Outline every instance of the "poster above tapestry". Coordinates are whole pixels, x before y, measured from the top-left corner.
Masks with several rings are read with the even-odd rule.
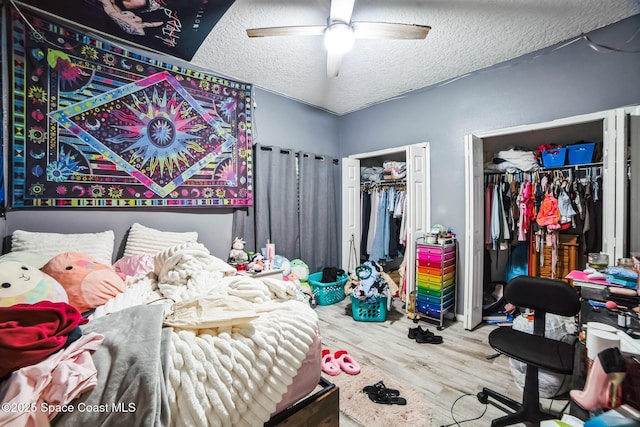
[[[131,52],[110,43],[83,34],[39,16],[26,13],[20,15],[11,7],[11,23],[8,28],[12,43],[10,72],[12,76],[10,175],[12,207],[205,206],[233,207],[251,205],[252,195],[251,85],[224,79]],[[37,37],[32,34],[31,25],[41,34]]]
[[[20,5],[26,5],[97,31],[110,37],[115,37],[128,42],[182,59],[191,60],[196,52],[215,25],[219,21],[234,2],[234,0],[68,0],[61,1],[48,0],[15,0]]]

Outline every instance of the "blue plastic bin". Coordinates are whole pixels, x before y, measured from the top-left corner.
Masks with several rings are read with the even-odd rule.
[[[567,146],[567,152],[569,166],[570,165],[590,164],[593,160],[593,156],[595,145],[595,143],[581,143]]]
[[[560,167],[565,166],[566,156],[566,148],[560,147],[549,149],[543,151],[542,153],[543,167],[547,168]]]
[[[322,276],[322,272],[316,272],[308,276],[308,282],[311,286],[313,293],[316,297],[317,304],[322,306],[329,305],[339,302],[345,299],[346,295],[344,289],[344,287],[348,279],[348,274],[343,274],[338,277],[337,282],[328,282],[330,283],[321,282]]]
[[[388,298],[383,296],[378,297],[372,302],[361,300],[351,294],[352,310],[352,316],[354,320],[364,322],[384,322],[386,319]]]

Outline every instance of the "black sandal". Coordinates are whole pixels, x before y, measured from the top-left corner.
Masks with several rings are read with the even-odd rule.
[[[380,381],[373,385],[363,387],[363,392],[368,394],[371,393],[380,393],[387,394],[391,396],[397,396],[400,394],[399,390],[387,388],[383,382],[384,381]]]
[[[367,393],[369,397],[373,402],[383,404],[389,404],[406,405],[407,403],[406,399],[402,397],[382,392],[378,392],[372,391],[373,392]]]

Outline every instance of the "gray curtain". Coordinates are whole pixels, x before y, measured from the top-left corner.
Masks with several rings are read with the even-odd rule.
[[[311,272],[321,271],[325,267],[339,267],[339,251],[338,247],[339,237],[337,214],[337,181],[336,176],[339,171],[339,166],[337,161],[330,157],[301,152],[299,156],[300,240],[300,258],[308,265]]]
[[[276,253],[292,260],[298,258],[304,261],[309,267],[310,273],[321,271],[325,267],[334,267],[339,265],[339,235],[337,213],[337,186],[340,169],[337,161],[332,158],[308,153],[298,153],[297,160],[298,169],[296,172],[296,153],[290,150],[256,144],[254,148],[253,176],[254,188],[254,207],[234,210],[232,237],[240,237],[246,239],[246,251],[260,250],[268,239],[275,244]]]
[[[237,209],[234,213],[232,232],[234,237],[243,237],[247,243],[245,247],[245,251],[258,251],[265,246],[268,240],[275,244],[276,253],[290,259],[299,258],[299,228],[297,206],[297,188],[296,155],[292,150],[286,150],[276,147],[265,146],[255,143],[254,148],[253,177],[254,189],[254,206],[246,209]]]

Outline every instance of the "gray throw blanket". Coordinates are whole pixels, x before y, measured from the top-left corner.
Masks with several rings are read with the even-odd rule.
[[[238,299],[258,317],[247,323],[246,315],[239,321],[228,322],[228,316],[234,317],[234,310],[205,309],[197,319],[209,321],[224,321],[224,325],[202,329],[175,327],[171,335],[166,377],[171,426],[186,426],[254,427],[266,423],[291,384],[308,352],[318,329],[318,318],[292,282],[269,278],[256,279],[239,275],[226,275],[230,267],[223,261],[212,256],[204,246],[198,243],[188,243],[165,249],[154,256],[155,278],[149,275],[128,281],[126,291],[96,309],[92,316],[94,321],[106,316],[109,323],[112,314],[124,309],[162,299],[170,309],[188,301],[208,301],[207,307],[239,307]],[[193,316],[177,316],[173,312],[172,321],[189,323]],[[133,327],[140,323],[132,320],[127,323]]]
[[[105,338],[101,346],[93,355],[93,360],[97,370],[97,387],[71,402],[75,410],[71,413],[61,413],[53,420],[52,425],[67,426],[164,426],[169,424],[169,410],[166,387],[166,369],[171,328],[162,328],[164,314],[162,306],[138,305],[93,320],[82,327],[83,333],[94,332],[102,334]]]

